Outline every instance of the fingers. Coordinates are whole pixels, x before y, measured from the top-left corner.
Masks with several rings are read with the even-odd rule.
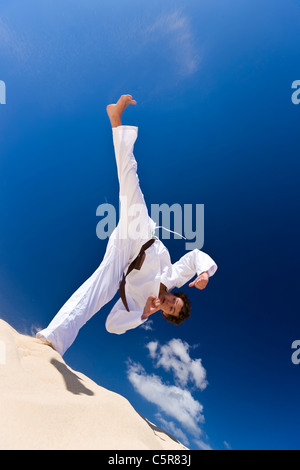
[[[208,283],[208,279],[202,279],[204,278],[197,280],[196,281],[196,285],[195,283],[196,288],[200,289],[200,290],[204,289],[207,285]]]
[[[159,308],[161,304],[161,303],[158,297],[154,295],[150,295],[152,296],[149,296],[148,300],[151,302],[152,306],[158,309],[159,309]]]
[[[197,288],[201,290],[205,288],[207,284],[207,282],[203,280],[201,280],[197,283],[196,284],[196,288]]]
[[[149,300],[155,301],[153,300],[158,299],[158,297],[154,295],[150,295],[148,299]]]
[[[200,276],[195,279],[194,281],[189,284],[189,287],[193,287],[195,286],[196,288],[201,290],[205,288],[208,283],[208,277],[200,275]]]

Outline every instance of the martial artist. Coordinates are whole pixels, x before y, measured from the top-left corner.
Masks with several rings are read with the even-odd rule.
[[[122,125],[121,118],[126,107],[130,104],[136,104],[131,95],[122,95],[117,103],[107,106],[107,112],[112,128],[113,140],[120,190],[120,220],[109,239],[103,260],[94,273],[82,284],[62,307],[47,328],[37,333],[37,338],[50,345],[62,355],[72,344],[82,326],[120,291],[120,298],[115,304],[106,320],[106,329],[111,333],[121,334],[146,322],[149,316],[160,310],[165,318],[172,323],[178,325],[190,316],[191,305],[187,295],[182,292],[171,292],[174,287],[179,288],[196,276],[189,286],[204,290],[210,278],[217,270],[217,266],[210,256],[197,249],[187,253],[172,265],[169,253],[164,245],[155,235],[156,223],[149,217],[137,174],[137,165],[133,152],[138,131],[137,127]]]

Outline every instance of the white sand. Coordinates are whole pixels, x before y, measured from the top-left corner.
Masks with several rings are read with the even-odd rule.
[[[70,449],[153,450],[185,450],[186,448],[174,438],[139,415],[125,398],[100,386],[81,373],[74,371],[68,367],[60,355],[50,347],[39,343],[35,338],[20,334],[4,321],[0,320],[0,449],[27,449]]]

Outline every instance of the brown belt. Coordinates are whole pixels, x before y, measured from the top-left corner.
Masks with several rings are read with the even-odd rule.
[[[155,238],[152,238],[143,245],[137,257],[133,260],[129,266],[126,274],[123,278],[120,284],[119,288],[120,296],[126,309],[128,312],[130,311],[126,300],[125,289],[125,280],[128,274],[134,269],[140,270],[144,262],[146,255],[145,251],[155,242]]]

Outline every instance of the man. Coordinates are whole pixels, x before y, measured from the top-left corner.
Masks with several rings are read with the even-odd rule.
[[[123,126],[121,120],[125,108],[130,104],[136,104],[131,95],[122,95],[116,104],[112,104],[107,107],[107,113],[111,123],[120,190],[120,219],[117,227],[110,236],[104,258],[97,270],[84,282],[63,306],[46,329],[37,333],[37,338],[50,345],[62,355],[72,344],[82,326],[120,291],[121,297],[114,306],[106,320],[106,329],[111,333],[121,334],[142,324],[153,314],[160,309],[166,319],[175,324],[179,324],[189,317],[191,307],[188,297],[182,292],[173,293],[169,292],[175,287],[180,287],[197,274],[196,279],[188,285],[203,290],[217,269],[215,262],[205,253],[197,249],[187,253],[176,263],[172,265],[168,251],[161,241],[154,235],[156,223],[149,217],[137,174],[137,165],[133,153],[133,148],[137,135],[137,126]]]

